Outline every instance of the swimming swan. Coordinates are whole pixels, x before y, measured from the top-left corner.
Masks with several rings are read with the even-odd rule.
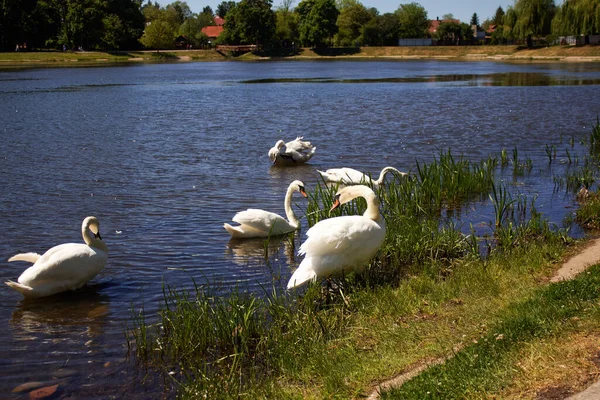
[[[82,223],[81,231],[85,244],[77,243],[66,243],[51,248],[42,255],[35,253],[26,253],[18,254],[8,259],[9,262],[16,261],[26,261],[34,264],[24,271],[18,279],[18,283],[12,281],[4,282],[9,286],[22,294],[27,298],[43,297],[69,290],[78,289],[95,276],[105,267],[108,256],[108,250],[99,233],[99,222],[96,217],[88,216]]]
[[[347,185],[365,184],[371,186],[378,186],[382,184],[386,173],[393,172],[401,176],[407,175],[407,173],[400,171],[390,166],[383,168],[378,179],[377,180],[373,180],[366,174],[351,168],[339,168],[329,169],[323,172],[319,170],[318,171],[327,183],[339,183]]]
[[[374,192],[369,187],[362,185],[344,187],[337,193],[331,210],[358,197],[364,197],[367,202],[367,208],[363,215],[342,216],[326,219],[319,222],[307,231],[308,239],[300,246],[299,255],[306,256],[291,277],[287,285],[288,289],[299,286],[318,277],[326,277],[354,271],[359,273],[364,269],[364,265],[374,256],[384,241],[386,232],[385,221],[379,210],[379,202]]]
[[[224,228],[230,233],[232,238],[243,238],[266,237],[285,234],[295,231],[300,227],[300,223],[291,206],[292,194],[297,191],[301,193],[304,197],[308,197],[304,188],[304,184],[300,181],[296,180],[291,183],[288,188],[285,197],[284,204],[287,220],[275,213],[257,209],[250,209],[239,212],[231,219],[241,225],[235,226],[225,223]]]
[[[269,150],[268,154],[273,164],[280,165],[291,165],[304,163],[310,160],[317,149],[308,141],[302,141],[303,137],[298,137],[294,140],[286,143],[282,140],[280,140]]]

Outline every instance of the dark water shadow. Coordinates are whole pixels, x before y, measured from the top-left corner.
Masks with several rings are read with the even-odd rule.
[[[549,75],[540,73],[522,72],[510,72],[508,73],[480,74],[451,74],[424,76],[402,77],[372,78],[343,79],[322,77],[308,78],[271,78],[247,80],[240,82],[250,84],[263,83],[347,83],[351,84],[364,83],[397,83],[401,84],[414,83],[445,83],[462,86],[560,86],[600,85],[600,78],[590,77],[578,77],[559,75]]]

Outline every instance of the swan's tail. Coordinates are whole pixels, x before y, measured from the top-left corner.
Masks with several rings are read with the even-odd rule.
[[[29,252],[31,253],[23,253],[15,255],[8,259],[8,262],[17,261],[25,261],[29,262],[34,263],[40,258],[40,254]]]
[[[13,281],[7,281],[6,284],[15,290],[19,292],[25,296],[31,296],[32,292],[33,292],[33,288]]]
[[[233,226],[227,223],[224,223],[224,227],[232,237],[236,237],[237,236],[240,234],[240,230]]]
[[[299,267],[294,273],[290,279],[287,285],[287,290],[292,288],[297,287],[311,280],[316,280],[317,276],[314,270],[306,268]]]

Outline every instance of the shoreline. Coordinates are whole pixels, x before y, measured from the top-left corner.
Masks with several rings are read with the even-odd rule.
[[[147,51],[81,52],[63,52],[53,51],[0,53],[0,68],[6,68],[38,66],[96,66],[116,64],[134,64],[142,62],[188,62],[241,61],[273,61],[346,60],[377,61],[382,60],[397,61],[428,60],[473,62],[480,61],[511,62],[555,62],[578,63],[600,62],[600,46],[584,46],[578,47],[558,46],[530,49],[514,46],[491,45],[487,46],[480,46],[394,47],[334,48],[319,49],[301,48],[296,54],[284,56],[264,56],[248,53],[236,57],[223,54],[214,50],[177,50]]]

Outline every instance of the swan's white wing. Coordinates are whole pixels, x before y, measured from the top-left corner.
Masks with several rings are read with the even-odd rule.
[[[282,229],[285,230],[285,228],[289,229],[290,225],[286,219],[275,213],[257,209],[247,209],[247,210],[239,212],[233,217],[233,221],[258,231],[262,231],[268,233],[272,231],[273,234],[280,234]],[[294,230],[292,226],[291,230]]]
[[[337,168],[329,169],[324,172],[320,172],[324,179],[330,182],[335,182],[347,184],[352,184],[369,183],[370,181],[369,177],[363,173],[357,170],[350,168],[345,167],[343,168]]]
[[[8,262],[17,261],[24,261],[34,263],[41,257],[40,255],[36,253],[31,252],[29,253],[24,253],[18,254],[13,256],[8,259]]]
[[[286,147],[287,151],[292,150],[299,151],[297,152],[311,151],[313,148],[312,144],[308,141],[302,141],[303,137],[297,137],[296,139],[287,143],[286,142]]]
[[[350,250],[354,250],[371,246],[372,242],[381,244],[380,235],[382,227],[370,219],[362,216],[341,216],[320,221],[307,231],[308,238],[301,246],[299,252],[300,255],[306,254],[312,256],[345,254]],[[382,235],[385,236],[385,230]]]
[[[17,282],[34,288],[42,286],[46,287],[50,286],[62,289],[54,292],[76,288],[81,286],[100,272],[104,267],[106,263],[108,255],[102,251],[83,244],[67,243],[52,248],[42,255],[35,264],[22,273]]]

